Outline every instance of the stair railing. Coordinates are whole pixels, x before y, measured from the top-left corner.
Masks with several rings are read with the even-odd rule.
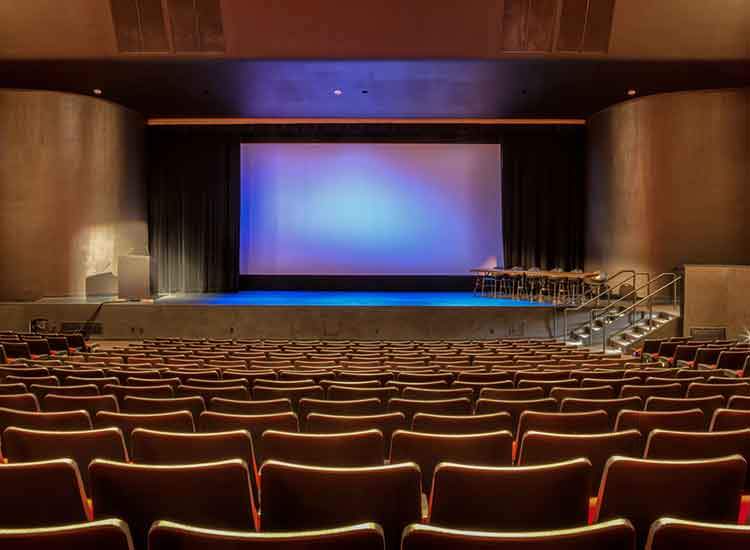
[[[620,286],[629,280],[634,289],[636,285],[636,275],[642,275],[634,270],[622,270],[603,281],[606,285],[606,289],[593,297],[577,306],[569,307],[563,309],[563,336],[564,342],[568,342],[568,313],[580,311],[584,308],[594,303],[598,304],[601,299],[606,295],[608,303],[611,298],[611,294],[612,286]],[[623,275],[629,275],[616,285],[612,283]]]
[[[607,319],[608,311],[616,307],[618,303],[622,301],[633,293],[637,297],[638,291],[647,288],[647,294],[642,298],[635,300],[631,305],[616,313],[618,317],[622,317],[634,311],[637,307],[645,302],[648,302],[649,314],[648,320],[650,327],[653,320],[653,299],[659,294],[670,288],[672,289],[672,306],[676,306],[677,296],[677,283],[683,278],[674,273],[661,273],[640,287],[632,291],[604,308],[592,310],[592,319],[596,321],[597,317],[602,319],[602,350],[606,352],[607,344]],[[651,290],[651,285],[662,279],[667,277],[671,278],[667,283],[654,290]]]

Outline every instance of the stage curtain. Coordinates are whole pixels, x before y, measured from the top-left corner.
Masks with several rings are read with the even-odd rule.
[[[239,285],[240,164],[240,144],[237,137],[187,128],[151,129],[148,136],[149,196],[149,233],[150,253],[157,259],[158,292],[224,292],[237,290]]]
[[[568,270],[582,268],[584,259],[585,215],[585,131],[581,128],[561,128],[558,127],[505,134],[502,140],[502,223],[505,267],[521,266],[525,268],[538,267],[544,269],[562,268]]]

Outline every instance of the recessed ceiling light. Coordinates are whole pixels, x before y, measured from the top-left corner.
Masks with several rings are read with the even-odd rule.
[[[627,95],[630,96],[634,96],[637,94],[637,90],[633,89],[628,89],[627,91]]]
[[[337,96],[341,96],[343,93],[343,91],[342,90],[337,88],[333,90],[333,94]]]
[[[94,88],[93,91],[94,94],[96,95],[100,95],[102,94],[102,90],[98,88]]]

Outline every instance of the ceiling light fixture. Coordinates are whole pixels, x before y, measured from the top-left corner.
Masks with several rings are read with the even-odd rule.
[[[343,93],[343,91],[342,90],[337,88],[333,90],[333,94],[337,96],[341,96]]]
[[[102,90],[98,88],[94,88],[93,91],[94,94],[96,95],[100,95],[102,94]]]
[[[627,91],[627,95],[630,96],[634,96],[637,94],[637,90],[633,89],[628,89]]]

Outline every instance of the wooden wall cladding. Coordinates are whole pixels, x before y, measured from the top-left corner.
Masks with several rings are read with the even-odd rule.
[[[615,0],[505,0],[502,25],[502,50],[509,52],[548,52],[555,51],[577,53],[608,53]]]
[[[225,49],[224,35],[221,15],[220,0],[110,0],[112,16],[119,51],[126,54],[137,53],[223,53]]]

